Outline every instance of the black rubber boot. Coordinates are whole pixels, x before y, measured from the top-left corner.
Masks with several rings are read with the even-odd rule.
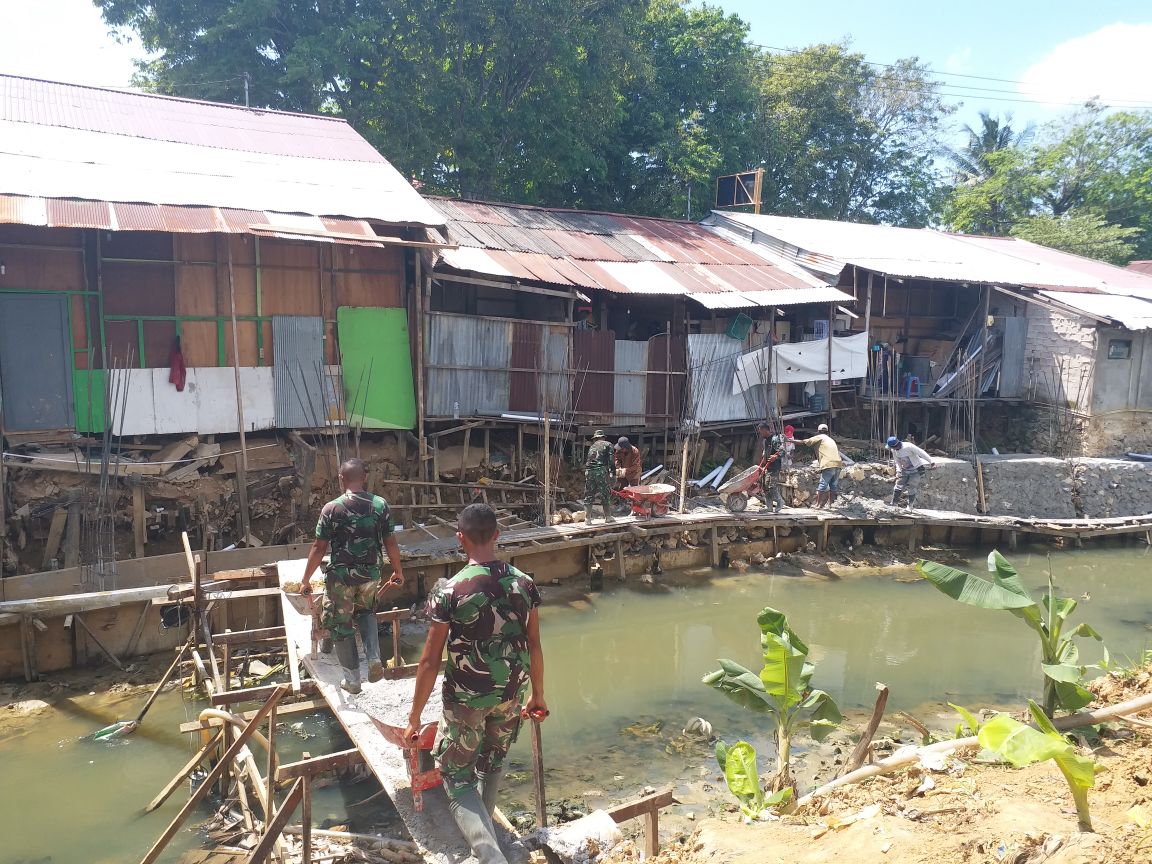
[[[384,676],[384,670],[381,661],[379,634],[379,626],[374,613],[370,611],[363,611],[356,614],[356,622],[359,629],[364,647],[365,658],[368,666],[368,682],[373,683],[380,681]]]
[[[473,789],[467,789],[457,797],[449,797],[449,809],[462,834],[468,843],[479,864],[508,864],[507,859],[499,846],[491,818],[486,810],[479,792]]]
[[[337,657],[343,669],[344,679],[340,684],[343,689],[352,694],[357,694],[361,692],[361,685],[358,653],[354,636],[341,639],[334,640],[334,649]]]
[[[494,771],[486,773],[477,772],[479,783],[479,790],[485,809],[489,816],[493,816],[498,800],[499,787],[504,775],[504,769],[500,768]]]

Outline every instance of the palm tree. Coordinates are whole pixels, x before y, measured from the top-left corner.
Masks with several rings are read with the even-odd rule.
[[[989,159],[990,154],[1013,148],[1026,148],[1031,142],[1035,133],[1035,125],[1030,123],[1022,130],[1017,131],[1011,127],[1012,113],[1006,113],[1002,120],[993,116],[988,112],[983,111],[979,114],[981,123],[979,131],[966,124],[964,128],[968,135],[968,143],[964,148],[947,150],[946,155],[956,169],[956,185],[974,185],[988,179],[994,171]]]

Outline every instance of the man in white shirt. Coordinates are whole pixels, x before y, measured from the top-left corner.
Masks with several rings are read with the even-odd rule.
[[[891,500],[891,506],[898,506],[902,495],[906,497],[907,509],[913,509],[922,475],[925,471],[936,467],[929,455],[919,447],[909,442],[902,442],[893,435],[886,440],[886,446],[892,451],[896,472],[896,478]]]

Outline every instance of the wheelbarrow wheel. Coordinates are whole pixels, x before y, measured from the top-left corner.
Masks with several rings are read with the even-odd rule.
[[[743,493],[733,493],[728,496],[725,503],[727,508],[730,512],[736,513],[745,512],[748,502],[748,496]]]

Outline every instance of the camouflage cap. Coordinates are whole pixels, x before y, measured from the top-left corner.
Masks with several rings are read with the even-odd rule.
[[[593,434],[592,438],[595,439],[607,438],[607,437],[603,430],[596,430]]]

